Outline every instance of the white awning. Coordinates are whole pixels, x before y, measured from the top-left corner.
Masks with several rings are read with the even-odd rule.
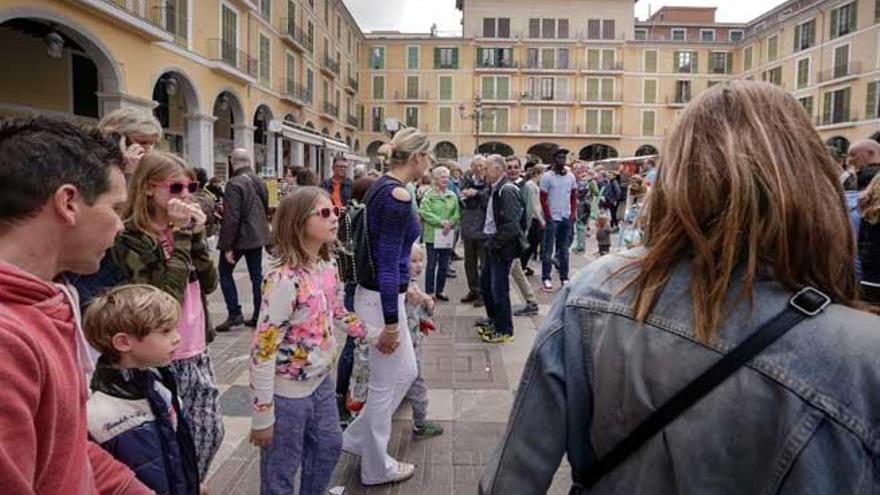
[[[342,153],[346,153],[350,151],[350,149],[346,143],[341,141],[324,137],[323,142],[324,146],[330,150]]]
[[[287,138],[307,144],[319,146],[323,145],[324,138],[319,135],[310,133],[296,128],[287,124],[284,124],[282,130],[282,135]]]

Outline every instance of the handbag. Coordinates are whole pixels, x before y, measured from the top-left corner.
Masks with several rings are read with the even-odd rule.
[[[677,393],[640,424],[608,453],[600,458],[585,472],[577,472],[573,469],[573,486],[568,494],[577,495],[585,492],[637,451],[648,441],[748,362],[800,322],[821,312],[831,303],[831,298],[813,287],[805,287],[793,296],[784,310],[761,327],[729,353]]]

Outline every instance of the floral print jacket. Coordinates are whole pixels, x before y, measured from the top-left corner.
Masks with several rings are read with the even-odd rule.
[[[251,345],[250,376],[251,388],[254,396],[252,427],[256,429],[267,428],[274,423],[273,395],[278,394],[285,397],[298,398],[310,395],[330,371],[337,356],[337,345],[333,334],[334,324],[353,337],[362,337],[365,333],[365,326],[353,313],[349,313],[343,306],[343,286],[338,279],[336,262],[321,262],[308,267],[280,266],[264,276],[260,317]]]

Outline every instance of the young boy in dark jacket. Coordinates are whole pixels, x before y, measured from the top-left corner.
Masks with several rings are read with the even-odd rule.
[[[200,493],[200,483],[195,450],[188,421],[179,404],[175,382],[167,368],[180,341],[177,325],[180,315],[180,305],[170,295],[155,287],[144,285],[128,285],[118,287],[95,299],[84,316],[85,333],[92,346],[102,353],[91,381],[92,394],[87,403],[89,436],[118,460],[132,468],[140,481],[161,495],[195,495]]]

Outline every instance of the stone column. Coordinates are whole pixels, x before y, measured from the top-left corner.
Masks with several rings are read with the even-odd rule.
[[[255,127],[248,124],[236,124],[233,126],[234,132],[234,148],[244,148],[253,153],[254,149],[254,135]]]
[[[187,152],[189,160],[191,166],[204,168],[208,173],[209,177],[215,175],[214,166],[214,122],[218,119],[212,115],[198,114],[186,115],[187,129]]]

